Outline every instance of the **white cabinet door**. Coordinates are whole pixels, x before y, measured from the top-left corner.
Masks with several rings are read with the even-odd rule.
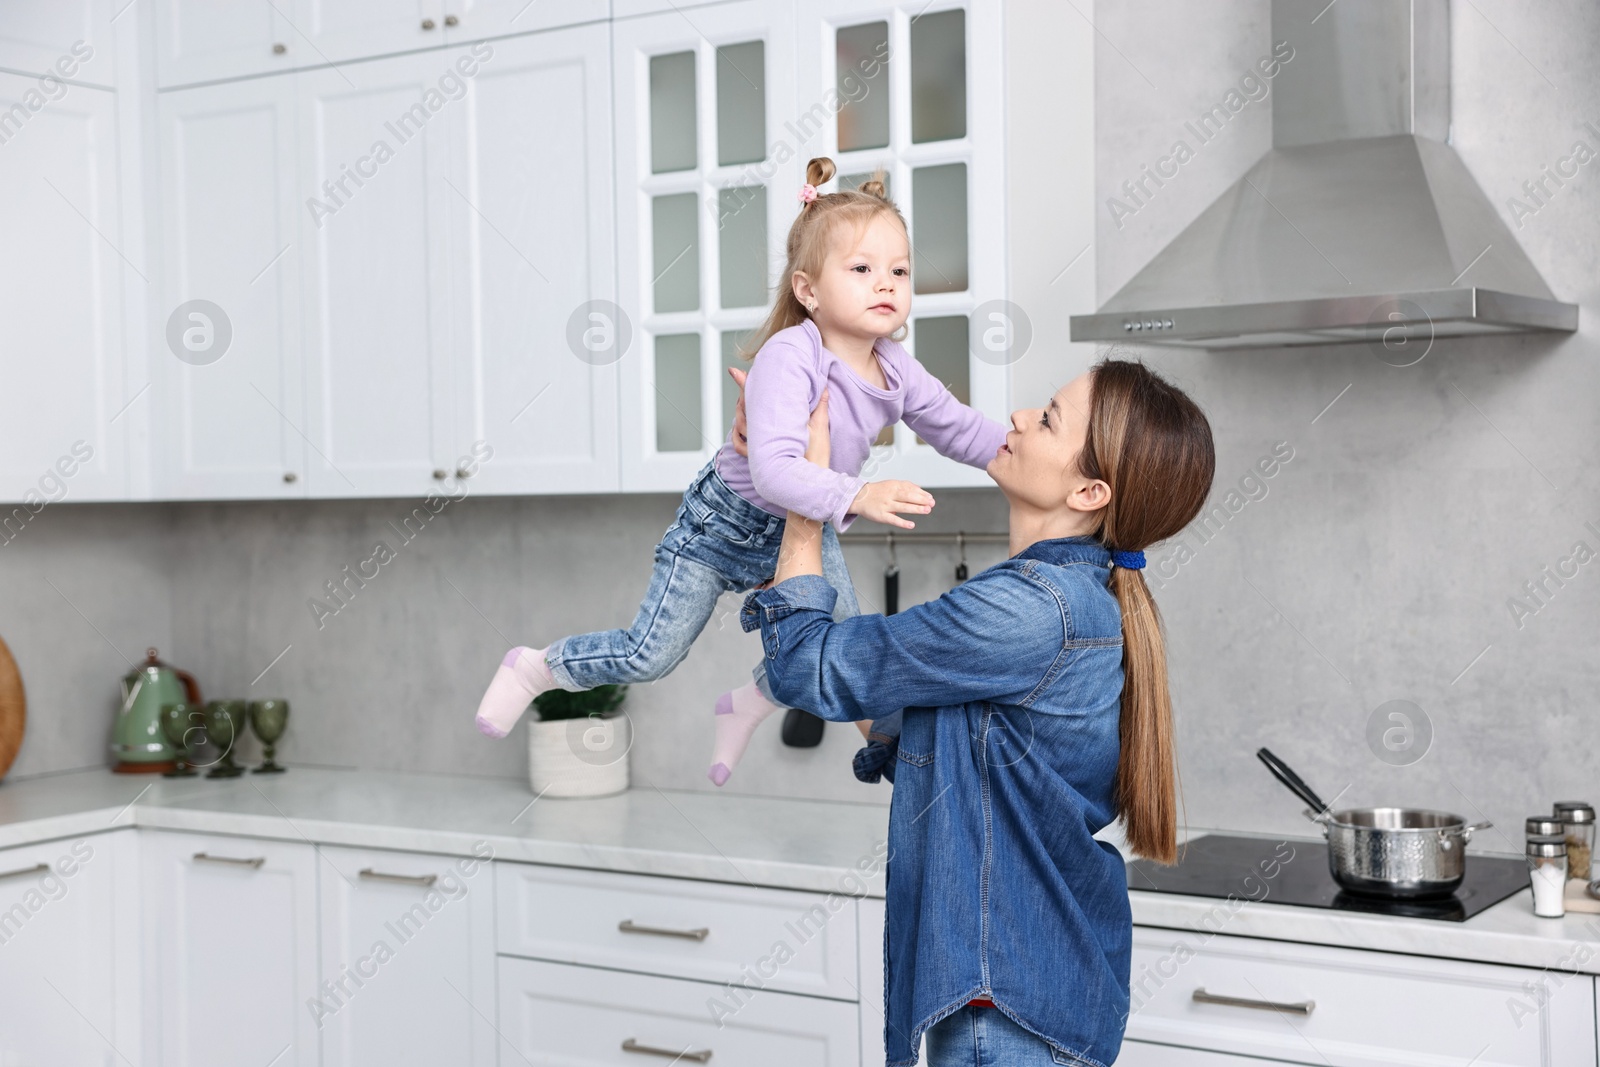
[[[295,5],[295,24],[318,63],[337,63],[341,61],[434,47],[445,44],[443,0],[299,0]]]
[[[118,1062],[116,1047],[127,1040],[118,1031],[115,1003],[114,909],[117,890],[113,834],[0,850],[0,1064],[100,1065]]]
[[[734,389],[723,371],[731,345],[765,318],[797,204],[795,198],[816,119],[795,111],[795,13],[789,0],[746,1],[616,21],[614,28],[619,303],[632,321],[632,342],[619,362],[621,473],[624,491],[680,491],[726,439]]]
[[[321,973],[324,981],[315,1011],[322,1034],[322,1067],[393,1067],[453,1064],[474,1067],[494,1066],[494,878],[488,854],[473,858],[321,846],[318,870],[321,913]]]
[[[433,52],[301,73],[300,237],[303,256],[309,494],[315,497],[422,496],[437,484],[453,455],[446,359],[449,337],[447,198],[455,195],[446,183],[447,125],[465,90],[452,53]]]
[[[317,912],[316,857],[313,845],[236,837],[141,831],[142,892],[144,901],[148,1023],[146,1062],[171,1067],[200,1067],[213,1064],[271,1064],[275,1067],[317,1067],[319,1038],[310,1005],[317,995]]]
[[[166,498],[249,498],[305,496],[305,452],[299,332],[299,265],[296,216],[305,210],[297,193],[293,77],[272,77],[158,94],[165,268],[157,280],[162,296],[152,324],[151,375],[154,391],[155,493]]]
[[[112,33],[112,0],[54,0],[48,4],[30,0],[0,0],[0,67],[39,74],[52,73],[58,77],[108,87],[114,85],[114,63]]]
[[[158,84],[163,88],[288,70],[322,62],[286,16],[286,4],[261,0],[159,0],[155,28]]]
[[[474,441],[487,441],[495,452],[474,477],[473,490],[491,493],[615,492],[619,486],[617,459],[617,368],[614,350],[573,345],[570,326],[592,301],[614,301],[615,277],[611,175],[609,32],[603,23],[475,45],[458,53],[475,70],[468,95],[452,112],[453,147],[448,191],[454,251],[449,283],[454,339],[449,359],[457,403],[455,453],[465,453]]]
[[[561,26],[568,26],[592,22],[603,22],[610,17],[609,0],[567,0],[561,4],[531,3],[527,0],[445,0],[446,20],[446,38],[453,43],[529,32]]]
[[[860,1065],[855,1004],[763,990],[733,993],[724,985],[615,972],[601,969],[503,957],[499,958],[499,1029],[502,1040],[501,1063],[548,1067],[634,1067],[654,1061],[701,1062],[768,1067],[856,1067]]]
[[[0,74],[0,232],[12,254],[0,259],[0,381],[0,502],[28,502],[28,508],[8,512],[1,537],[9,541],[47,501],[123,499],[127,494],[126,424],[117,419],[125,402],[122,272],[150,273],[148,265],[125,262],[117,193],[115,97],[105,90],[70,85],[53,101],[40,97],[38,79]]]
[[[1134,1041],[1125,1041],[1113,1067],[1266,1067],[1285,1061],[1267,1060],[1250,1057]]]

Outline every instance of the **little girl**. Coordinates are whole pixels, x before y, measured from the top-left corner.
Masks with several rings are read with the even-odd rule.
[[[672,672],[706,624],[722,592],[749,590],[774,576],[788,510],[827,522],[822,550],[824,576],[839,593],[836,619],[860,613],[836,535],[858,517],[910,529],[901,513],[928,513],[935,502],[928,492],[906,481],[863,482],[859,474],[880,431],[902,420],[941,454],[982,469],[1003,445],[1007,429],[960,402],[895,340],[908,319],[911,297],[909,240],[904,220],[878,180],[827,195],[816,192],[836,171],[829,158],[810,160],[799,213],[787,237],[786,287],[749,348],[757,350],[745,386],[749,459],[737,452],[732,434],[686,490],[674,522],[657,546],[651,582],[631,628],[568,636],[543,649],[517,647],[506,654],[479,706],[476,723],[485,735],[503,739],[536,696],[554,688],[579,692],[602,684],[650,682]],[[718,787],[726,782],[758,724],[783,706],[773,700],[762,662],[753,670],[753,681],[718,697],[715,709],[716,744],[708,776]],[[824,469],[805,460],[809,418],[826,388],[829,395],[830,466]]]

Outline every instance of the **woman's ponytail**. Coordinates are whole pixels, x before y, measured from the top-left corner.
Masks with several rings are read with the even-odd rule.
[[[1099,540],[1114,551],[1135,552],[1176,535],[1197,516],[1209,493],[1215,467],[1214,446],[1208,421],[1195,402],[1140,363],[1109,359],[1093,367],[1089,424],[1079,466],[1082,476],[1103,480],[1111,487],[1111,502],[1100,512]],[[1122,614],[1124,679],[1120,715],[1120,753],[1114,790],[1127,844],[1134,853],[1164,863],[1175,862],[1178,795],[1172,710],[1161,617],[1142,571],[1113,565],[1110,584]]]

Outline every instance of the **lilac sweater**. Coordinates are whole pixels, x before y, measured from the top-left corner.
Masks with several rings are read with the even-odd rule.
[[[881,429],[902,421],[944,456],[984,469],[1003,443],[1008,428],[961,403],[897,342],[881,338],[874,347],[888,386],[887,391],[868,383],[824,346],[815,324],[809,320],[774,334],[760,349],[750,369],[745,389],[749,458],[738,455],[730,435],[715,457],[716,470],[733,492],[770,513],[783,517],[789,509],[815,520],[829,520],[840,533],[855,520],[848,509],[865,480],[859,474]],[[821,468],[804,459],[808,419],[825,386],[830,389],[830,470]]]

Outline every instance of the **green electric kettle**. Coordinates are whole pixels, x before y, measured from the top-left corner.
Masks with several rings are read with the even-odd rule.
[[[129,672],[121,681],[121,702],[114,729],[111,750],[117,761],[112,768],[115,773],[146,773],[170,770],[175,767],[175,754],[162,731],[161,714],[162,705],[186,702],[197,705],[203,703],[199,687],[194,677],[159,660],[156,648],[148,648],[146,661]]]

